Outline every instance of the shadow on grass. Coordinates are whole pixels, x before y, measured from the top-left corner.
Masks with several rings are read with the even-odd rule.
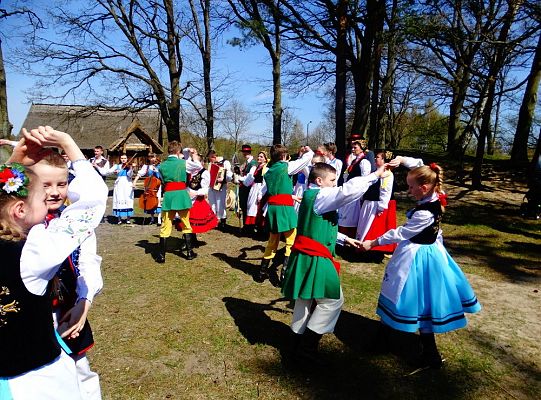
[[[493,270],[513,280],[530,280],[539,276],[541,269],[541,265],[539,257],[541,253],[541,243],[509,241],[501,242],[499,246],[495,246],[494,241],[499,239],[493,235],[479,236],[474,237],[467,235],[456,235],[450,240],[445,240],[446,247],[453,257],[463,256],[475,260],[476,263],[481,263],[486,265]],[[466,241],[472,245],[465,247],[460,244]],[[503,255],[503,251],[510,255]]]
[[[518,390],[523,393],[529,393],[532,398],[539,398],[539,382],[541,382],[541,373],[539,360],[534,358],[528,360],[520,359],[511,351],[509,347],[501,344],[477,329],[471,328],[468,336],[468,340],[474,343],[473,345],[484,353],[495,359],[500,360],[514,371],[522,375],[522,379],[512,379],[513,387],[507,387],[505,390],[499,383],[497,378],[493,378],[496,385],[509,394],[508,389],[513,390]],[[508,382],[503,384],[507,386]]]
[[[145,250],[145,254],[150,254],[154,257],[159,251],[159,235],[153,235],[154,239],[152,241],[146,240],[140,240],[135,243],[135,246],[141,247]],[[166,256],[172,254],[173,254],[179,257],[183,257],[180,250],[181,246],[183,242],[183,238],[172,236],[167,238],[166,245]],[[203,245],[206,243],[198,240],[198,245],[193,247],[198,247]]]
[[[324,338],[320,351],[326,366],[306,365],[291,365],[286,362],[292,349],[293,335],[289,327],[284,323],[272,320],[266,313],[270,312],[286,312],[274,304],[287,300],[281,299],[265,304],[258,303],[238,298],[225,297],[221,300],[232,317],[239,331],[251,345],[261,344],[273,347],[280,353],[282,364],[267,358],[253,360],[250,367],[259,369],[263,373],[281,382],[284,389],[288,388],[291,396],[313,399],[415,399],[422,398],[459,399],[471,396],[472,386],[476,384],[474,377],[466,368],[433,370],[424,371],[412,376],[404,375],[414,369],[404,365],[403,357],[418,351],[419,343],[417,335],[392,332],[388,335],[391,344],[388,348],[401,355],[397,360],[396,356],[376,354],[373,350],[373,342],[381,332],[379,322],[348,312],[342,312],[334,334],[344,345]]]
[[[239,257],[235,257],[222,253],[216,252],[211,255],[217,258],[221,261],[225,262],[235,269],[239,270],[245,274],[253,277],[255,273],[259,270],[259,266],[251,262],[247,262]]]

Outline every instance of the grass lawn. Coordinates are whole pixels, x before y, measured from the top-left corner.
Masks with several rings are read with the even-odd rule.
[[[446,248],[467,274],[483,306],[480,313],[470,316],[468,328],[437,336],[438,345],[446,360],[443,368],[406,376],[413,368],[407,363],[418,348],[417,335],[394,334],[385,352],[375,351],[374,344],[378,336],[378,321],[375,310],[384,264],[364,262],[350,256],[342,262],[342,283],[346,302],[334,335],[324,335],[320,348],[327,367],[294,368],[281,361],[290,344],[290,323],[293,306],[267,281],[261,285],[253,280],[265,242],[240,236],[236,230],[239,221],[233,216],[227,220],[231,230],[226,233],[214,231],[198,236],[201,242],[196,260],[187,261],[179,256],[180,234],[169,240],[166,264],[156,264],[150,256],[158,241],[158,227],[141,224],[140,218],[134,226],[103,224],[97,229],[105,287],[92,309],[90,317],[97,345],[88,353],[92,366],[100,375],[104,399],[417,399],[535,399],[541,395],[541,345],[540,284],[541,222],[521,219],[517,214],[525,187],[496,183],[484,192],[473,192],[463,185],[447,185],[450,201],[443,225]],[[399,223],[404,221],[403,212],[414,204],[398,193]]]

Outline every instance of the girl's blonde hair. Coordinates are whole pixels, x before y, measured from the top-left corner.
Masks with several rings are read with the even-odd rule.
[[[28,183],[26,186],[29,192],[24,196],[6,192],[0,188],[0,239],[10,241],[18,241],[26,239],[26,230],[18,224],[16,222],[10,214],[10,206],[14,203],[21,200],[25,201],[31,194],[35,183],[38,182],[37,175],[32,171],[25,167],[23,172],[28,179]]]
[[[421,185],[425,184],[433,186],[435,192],[439,194],[443,194],[443,170],[440,166],[435,163],[431,163],[430,165],[425,165],[411,170],[408,175],[414,179],[417,184]]]

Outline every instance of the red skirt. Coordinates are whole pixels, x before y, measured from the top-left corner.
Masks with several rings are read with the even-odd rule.
[[[218,224],[218,220],[210,205],[206,200],[204,196],[197,196],[190,210],[190,215],[189,219],[193,234],[194,233],[203,233],[216,228]],[[177,230],[182,231],[181,225],[179,220],[175,226]]]
[[[390,200],[387,208],[380,216],[376,216],[371,224],[370,228],[365,237],[365,240],[373,240],[384,234],[386,232],[391,229],[396,229],[396,200]],[[393,253],[398,244],[394,243],[374,247],[370,250]]]

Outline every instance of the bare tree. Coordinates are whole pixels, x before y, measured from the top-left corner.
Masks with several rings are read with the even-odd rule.
[[[7,84],[2,47],[2,35],[0,35],[0,139],[11,139],[11,132],[14,126],[9,122],[7,93]],[[25,17],[24,21],[27,22],[31,29],[35,29],[42,26],[41,20],[32,10],[25,6],[20,6],[17,4],[11,4],[11,8],[0,8],[0,21],[7,19],[5,18],[21,17]],[[0,146],[0,163],[5,162],[11,153],[5,146]]]
[[[234,99],[221,113],[220,124],[225,135],[228,138],[233,141],[234,145],[233,153],[236,153],[239,145],[247,135],[250,125],[254,119],[253,114],[238,100]]]
[[[64,93],[57,97],[47,92],[46,97],[61,100],[70,94],[76,97],[83,94],[96,102],[119,107],[141,109],[151,107],[159,107],[169,140],[180,140],[179,125],[183,94],[190,85],[189,80],[182,86],[183,63],[181,26],[186,18],[183,14],[175,11],[175,0],[96,0],[80,10],[68,9],[53,9],[50,14],[57,34],[40,37],[31,43],[24,57],[28,61],[25,65],[31,72],[38,63],[40,70],[33,72],[41,78],[41,88],[46,89],[52,86],[65,88]]]
[[[282,34],[281,27],[281,0],[269,0],[265,1],[249,0],[228,0],[232,10],[235,16],[238,20],[238,27],[248,33],[243,39],[237,38],[230,42],[235,45],[245,45],[251,42],[254,38],[264,46],[270,56],[272,64],[273,98],[272,110],[273,126],[273,144],[282,143],[282,95],[281,72]]]
[[[527,83],[522,102],[520,107],[518,120],[511,153],[511,159],[513,163],[518,164],[525,162],[527,160],[528,138],[530,134],[535,109],[537,102],[537,95],[539,83],[541,79],[541,33],[536,47],[535,55],[533,59]]]

